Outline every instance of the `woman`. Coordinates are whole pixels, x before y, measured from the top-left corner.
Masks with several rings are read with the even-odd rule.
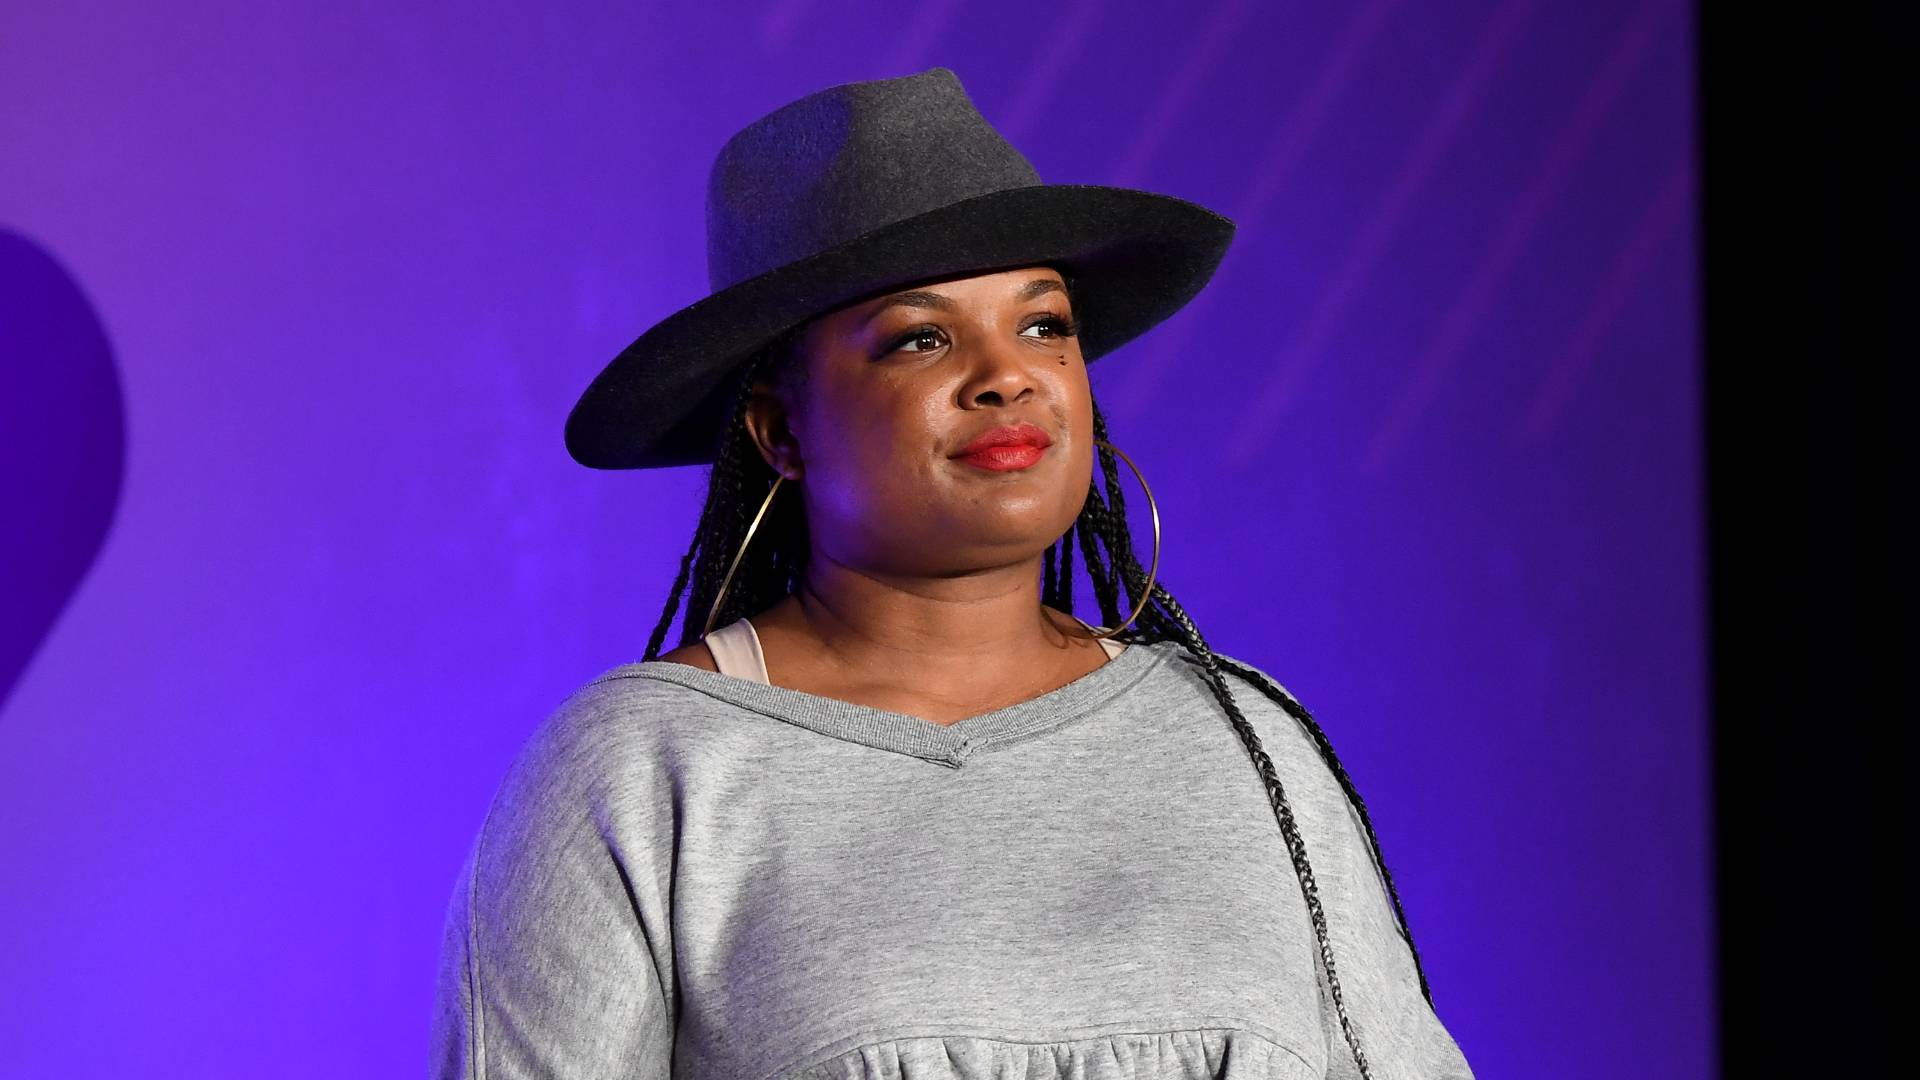
[[[1158,551],[1144,570],[1131,549],[1117,457],[1089,388],[1086,364],[1174,313],[1208,281],[1231,239],[1232,223],[1189,202],[1127,189],[1047,184],[977,113],[950,70],[831,87],[769,114],[728,141],[707,194],[711,295],[650,329],[597,376],[568,419],[569,452],[593,468],[713,464],[705,509],[643,661],[617,666],[572,694],[529,740],[494,799],[449,912],[434,1033],[441,1077],[1088,1078],[1469,1077],[1467,1063],[1439,1020],[1361,800],[1311,715],[1263,672],[1213,651],[1157,576]],[[1076,544],[1105,626],[1072,615]],[[678,648],[660,653],[684,592],[689,599]]]

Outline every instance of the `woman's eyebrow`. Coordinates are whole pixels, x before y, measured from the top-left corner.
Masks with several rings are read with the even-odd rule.
[[[862,320],[862,327],[870,323],[885,311],[897,306],[906,306],[937,309],[947,311],[955,310],[956,306],[951,299],[939,293],[920,290],[910,290],[891,295]]]
[[[1050,292],[1058,292],[1065,293],[1064,285],[1060,281],[1049,278],[1039,278],[1031,281],[1021,288],[1015,297],[1016,301],[1026,301]]]
[[[950,298],[937,292],[922,290],[908,290],[890,295],[863,319],[861,325],[866,326],[884,312],[896,306],[906,306],[951,311],[955,310],[956,305]],[[1066,293],[1063,284],[1056,279],[1040,278],[1028,282],[1018,290],[1014,297],[1015,302],[1024,302],[1050,292]]]

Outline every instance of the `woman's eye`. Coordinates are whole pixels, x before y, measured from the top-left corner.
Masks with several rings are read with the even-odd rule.
[[[911,352],[930,352],[940,347],[946,340],[944,332],[937,328],[927,327],[905,333],[894,339],[887,349],[887,353],[900,351]],[[1020,331],[1020,335],[1035,339],[1060,338],[1077,336],[1078,325],[1069,319],[1050,315],[1039,319]],[[1045,330],[1042,334],[1031,334],[1036,329]]]
[[[911,332],[898,339],[894,345],[894,349],[912,352],[920,352],[929,351],[937,347],[941,335],[940,331],[929,328]],[[928,343],[925,348],[909,348],[908,346],[924,342]]]
[[[1071,337],[1077,333],[1077,327],[1070,321],[1057,316],[1048,316],[1038,320],[1022,331],[1023,336],[1029,331],[1036,329],[1045,328],[1049,334],[1040,336]]]

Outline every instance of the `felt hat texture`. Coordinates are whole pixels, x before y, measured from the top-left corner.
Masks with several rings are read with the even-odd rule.
[[[1042,183],[1030,162],[981,116],[951,69],[934,68],[914,75],[835,85],[780,107],[735,134],[723,145],[710,171],[705,208],[710,294],[649,327],[594,377],[567,417],[564,442],[575,461],[599,469],[645,469],[711,463],[717,454],[744,364],[782,333],[835,308],[939,277],[1031,265],[1053,265],[1072,275],[1082,354],[1088,363],[1133,339],[1185,306],[1211,278],[1232,239],[1234,222],[1204,207],[1172,196],[1121,187]]]

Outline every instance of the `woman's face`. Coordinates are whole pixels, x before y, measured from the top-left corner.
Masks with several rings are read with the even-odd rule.
[[[920,284],[825,314],[803,329],[796,345],[807,377],[780,389],[760,384],[747,419],[769,464],[800,483],[814,555],[875,572],[913,576],[945,576],[1034,558],[1073,525],[1089,492],[1094,450],[1090,389],[1064,281],[1054,269],[1034,266]],[[1039,429],[1049,444],[1035,455],[1014,450],[983,458],[960,457],[963,447],[991,430],[1024,425]]]

